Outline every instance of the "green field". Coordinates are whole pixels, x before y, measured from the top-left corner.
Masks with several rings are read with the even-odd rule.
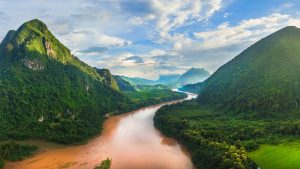
[[[147,102],[158,103],[164,101],[174,100],[184,98],[185,94],[174,92],[170,89],[167,87],[160,85],[150,86],[143,85],[145,86],[143,86],[139,85],[141,86],[136,86],[137,90],[138,91],[128,91],[124,92],[129,98],[136,102]]]
[[[174,138],[184,144],[191,154],[193,162],[197,168],[257,168],[253,161],[262,169],[300,169],[300,120],[294,116],[289,115],[295,119],[278,119],[274,118],[264,119],[257,119],[246,116],[239,116],[233,113],[216,111],[209,107],[201,106],[194,101],[189,101],[181,104],[170,105],[162,107],[156,114],[154,118],[154,125],[164,134]],[[251,158],[234,158],[237,153],[240,157],[247,156]],[[220,163],[215,163],[216,159]]]
[[[259,149],[255,151],[249,153],[249,156],[258,164],[261,169],[299,169],[300,167],[300,141],[296,141],[294,142],[290,142],[277,145],[272,145],[264,144],[266,145],[261,145]]]

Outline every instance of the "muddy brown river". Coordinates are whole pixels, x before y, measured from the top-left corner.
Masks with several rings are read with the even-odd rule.
[[[103,131],[100,135],[92,139],[86,145],[72,146],[63,146],[50,143],[37,142],[36,144],[42,145],[40,151],[33,156],[25,160],[18,162],[11,162],[6,165],[5,169],[73,169],[77,168],[84,169],[92,169],[99,163],[107,158],[112,158],[112,169],[192,169],[194,168],[188,152],[179,143],[172,139],[164,136],[156,129],[154,128],[153,121],[154,114],[161,106],[179,101],[173,101],[140,109],[126,114],[110,117],[105,121]],[[190,93],[187,99],[195,98],[197,96]]]

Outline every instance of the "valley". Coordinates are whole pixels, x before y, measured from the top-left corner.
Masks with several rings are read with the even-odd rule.
[[[25,4],[17,0],[0,0],[0,169],[300,169],[300,3],[295,0],[276,1],[208,0],[115,0],[111,1],[77,0],[52,1],[48,0],[26,0]]]
[[[298,104],[299,94],[299,73],[297,69],[300,67],[299,46],[300,29],[296,27],[286,27],[264,38],[252,45],[220,68],[206,80],[204,82],[186,86],[182,89],[189,91],[198,91],[199,95],[196,99],[174,105],[166,106],[160,109],[154,118],[155,126],[161,130],[163,134],[175,138],[185,145],[191,153],[193,162],[197,168],[259,168],[263,169],[284,168],[298,169],[299,165],[297,161],[299,154],[299,148],[297,143],[300,139],[299,130],[299,109]]]
[[[62,146],[45,143],[39,143],[41,151],[25,160],[18,162],[8,162],[6,166],[7,169],[21,169],[44,168],[78,168],[89,169],[93,168],[103,160],[110,157],[112,160],[112,169],[129,169],[151,168],[155,167],[163,169],[180,169],[184,168],[189,169],[193,169],[193,165],[190,159],[189,154],[183,146],[173,139],[163,136],[153,125],[153,116],[158,109],[164,105],[175,103],[181,101],[172,101],[143,108],[121,115],[109,117],[104,123],[102,133],[89,141],[85,145],[71,146]],[[187,99],[191,99],[196,97],[196,95],[190,93]],[[37,142],[31,142],[31,144],[37,144]]]

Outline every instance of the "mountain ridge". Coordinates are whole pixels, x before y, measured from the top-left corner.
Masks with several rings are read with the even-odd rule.
[[[208,71],[207,71],[203,68],[191,68],[182,74],[174,74],[160,75],[159,79],[155,80],[151,80],[137,77],[133,77],[119,76],[133,85],[155,85],[159,84],[166,85],[170,87],[176,87],[181,86],[187,84],[191,84],[201,82],[211,75],[209,73]]]
[[[16,31],[10,30],[1,43],[0,52],[2,56],[2,61],[7,60],[7,63],[11,63],[12,60],[16,61],[20,61],[25,62],[22,64],[32,67],[36,67],[33,65],[39,65],[36,69],[44,67],[49,59],[53,59],[58,61],[64,64],[71,64],[77,67],[82,71],[90,75],[91,77],[104,82],[106,77],[102,77],[96,70],[80,60],[70,52],[70,50],[64,45],[51,33],[46,25],[41,20],[36,19],[23,23]],[[119,89],[114,86],[110,86],[117,90]]]
[[[118,87],[113,77],[107,69],[102,70],[93,68],[79,60],[71,54],[69,49],[59,42],[49,30],[45,24],[38,20],[33,20],[23,24],[17,31],[9,31],[7,35],[2,42],[0,48],[0,93],[1,97],[0,102],[0,129],[0,139],[20,139],[29,138],[50,140],[62,143],[76,143],[81,142],[97,134],[100,130],[106,113],[124,111],[129,110],[132,103],[130,99],[119,91]]]
[[[179,77],[177,81],[181,84],[180,85],[192,84],[204,81],[204,80],[210,76],[210,73],[206,70],[203,68],[192,68],[188,70]]]
[[[221,67],[210,77],[204,82],[198,98],[200,102],[216,106],[217,107],[231,111],[244,112],[254,111],[255,112],[268,113],[281,111],[283,112],[295,110],[299,110],[298,104],[300,94],[298,88],[300,74],[299,70],[300,66],[300,28],[288,26],[258,41],[242,52],[230,61]]]

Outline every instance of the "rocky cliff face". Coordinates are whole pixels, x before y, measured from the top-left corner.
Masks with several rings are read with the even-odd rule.
[[[111,87],[115,89],[115,90],[119,90],[119,87],[116,81],[113,76],[108,69],[99,69],[95,68],[100,75],[100,76],[104,77],[104,79],[103,83],[109,86],[113,86]]]
[[[45,49],[47,56],[55,58],[55,53],[51,46],[51,42],[50,44],[44,37],[43,41]]]

